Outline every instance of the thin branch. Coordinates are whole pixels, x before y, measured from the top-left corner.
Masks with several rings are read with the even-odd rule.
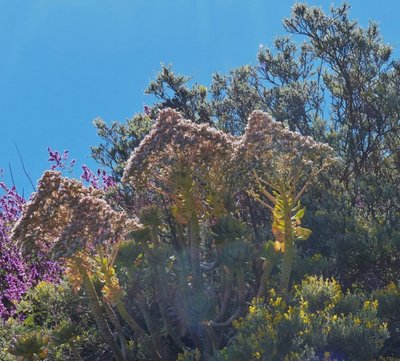
[[[276,197],[275,197],[267,191],[264,187],[260,186],[259,191],[266,197],[275,205],[277,202],[277,201]]]
[[[15,181],[14,178],[12,168],[10,163],[9,161],[8,165],[11,178],[12,182],[14,188],[16,189]]]
[[[26,169],[25,166],[21,153],[15,141],[13,139],[13,143],[19,156],[23,170],[31,185],[33,189],[34,192],[36,189],[33,182]]]
[[[274,212],[273,206],[272,208],[269,204],[268,204],[260,199],[258,194],[256,193],[252,190],[248,190],[246,191],[249,196],[253,197],[253,199],[257,202],[258,202],[268,209],[272,212]]]

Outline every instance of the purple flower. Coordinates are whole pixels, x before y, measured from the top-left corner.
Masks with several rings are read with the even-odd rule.
[[[81,177],[81,179],[85,181],[90,184],[93,188],[98,189],[103,189],[105,190],[116,185],[115,181],[111,176],[107,175],[106,171],[104,170],[99,169],[98,168],[96,172],[91,171],[90,168],[85,165],[82,166],[83,171]]]
[[[51,165],[51,170],[62,169],[66,169],[71,170],[75,163],[75,160],[71,160],[68,165],[69,151],[67,150],[63,150],[65,151],[61,154],[57,151],[52,150],[49,146],[48,149],[49,156],[48,161],[53,162],[55,163]]]
[[[6,319],[15,314],[15,302],[20,300],[27,290],[39,281],[44,279],[54,282],[59,278],[60,271],[60,267],[56,262],[48,260],[45,256],[40,256],[30,259],[24,259],[17,245],[10,238],[11,229],[21,215],[23,207],[26,202],[25,199],[18,194],[15,187],[9,188],[4,182],[0,182],[0,319]]]
[[[151,108],[149,106],[145,105],[144,105],[143,109],[145,114],[148,116],[152,115],[151,114]]]

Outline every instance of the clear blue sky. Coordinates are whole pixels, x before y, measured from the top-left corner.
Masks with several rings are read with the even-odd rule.
[[[213,72],[224,72],[233,67],[255,62],[259,44],[269,46],[274,38],[283,34],[282,19],[290,14],[294,0],[62,0],[0,0],[0,168],[5,168],[5,180],[10,183],[7,163],[11,163],[17,186],[27,194],[31,190],[21,168],[12,140],[18,144],[28,171],[35,182],[48,165],[47,146],[60,150],[69,149],[78,166],[83,163],[96,167],[89,157],[89,147],[99,143],[91,120],[99,116],[107,121],[124,120],[142,109],[147,100],[143,93],[148,83],[160,69],[160,63],[172,64],[176,72],[193,76],[195,81],[208,85]],[[400,11],[400,0],[353,0],[350,15],[365,26],[371,18],[379,22],[385,41],[399,49],[400,27],[398,18]],[[332,3],[339,5],[340,1],[307,1],[328,10]]]

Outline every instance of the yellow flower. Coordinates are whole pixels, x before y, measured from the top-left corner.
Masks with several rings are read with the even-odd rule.
[[[365,301],[363,307],[366,310],[371,308],[372,309],[376,310],[378,307],[378,301],[376,300],[372,301]]]
[[[280,297],[278,297],[273,304],[275,307],[279,306],[282,302],[282,298]]]
[[[329,361],[330,359],[330,353],[329,352],[325,352],[324,355],[324,361]]]
[[[260,352],[256,351],[258,352],[253,353],[252,356],[257,359],[261,359],[261,355],[262,356]]]
[[[310,320],[308,316],[304,311],[304,310],[301,309],[300,312],[300,316],[302,320],[305,324],[309,324],[310,322]]]
[[[328,325],[326,326],[322,329],[322,332],[324,335],[328,335],[331,331],[331,327]]]
[[[250,315],[254,315],[256,312],[256,307],[254,305],[250,305],[252,306],[249,306],[249,311]]]

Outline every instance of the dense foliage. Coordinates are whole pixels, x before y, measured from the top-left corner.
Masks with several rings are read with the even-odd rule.
[[[287,36],[275,40],[274,49],[260,48],[257,66],[242,66],[226,75],[214,74],[210,88],[198,84],[190,85],[190,78],[174,74],[166,65],[146,90],[156,101],[127,122],[109,125],[100,119],[94,121],[103,144],[92,148],[93,158],[113,174],[110,178],[105,170],[92,171],[84,165],[81,181],[67,178],[60,173],[73,166],[65,152],[48,151],[53,166],[39,180],[36,191],[27,203],[14,190],[1,183],[0,212],[0,314],[4,323],[0,333],[0,358],[6,360],[183,360],[290,360],[295,361],[400,360],[400,150],[400,63],[391,58],[392,49],[383,43],[375,22],[364,29],[348,17],[349,5],[332,8],[328,15],[320,9],[298,3],[283,26],[288,33],[299,38],[299,43]]]

